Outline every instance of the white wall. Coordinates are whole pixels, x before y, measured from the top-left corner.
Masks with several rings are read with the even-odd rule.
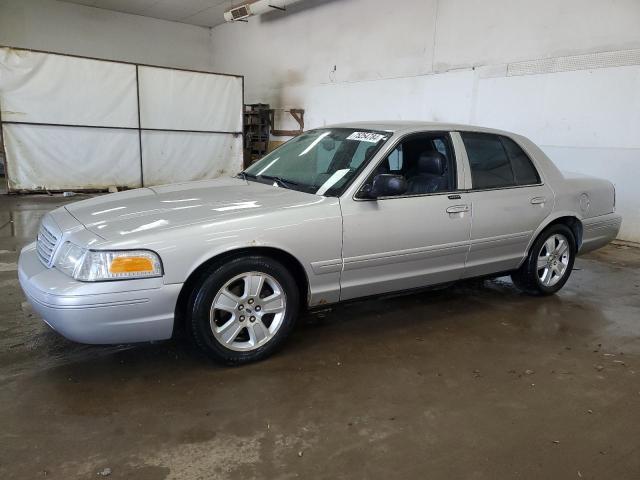
[[[640,5],[637,0],[537,0],[407,0],[392,2],[385,0],[305,0],[290,6],[286,14],[276,13],[250,19],[248,23],[224,24],[212,30],[213,69],[245,74],[245,101],[269,103],[276,107],[305,107],[306,128],[342,121],[370,119],[414,119],[468,123],[501,128],[525,134],[542,146],[561,168],[607,177],[617,185],[618,209],[625,217],[621,238],[640,242],[640,190],[634,184],[640,176]]]
[[[210,69],[212,65],[210,46],[210,29],[190,25],[127,14],[51,0],[0,0],[0,45],[44,50],[117,60],[193,69]]]

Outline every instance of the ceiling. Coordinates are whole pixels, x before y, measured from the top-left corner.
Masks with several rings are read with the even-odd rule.
[[[208,27],[212,27],[224,23],[223,13],[230,7],[242,2],[238,0],[61,0],[67,2],[126,13]]]

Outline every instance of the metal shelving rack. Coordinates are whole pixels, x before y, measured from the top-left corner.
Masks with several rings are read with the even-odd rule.
[[[256,104],[246,104],[244,110],[244,140],[245,156],[244,161],[246,166],[261,158],[267,153],[270,135],[270,106],[267,104],[258,103]]]

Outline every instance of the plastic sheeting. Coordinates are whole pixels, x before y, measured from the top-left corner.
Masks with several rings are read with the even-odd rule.
[[[178,130],[198,130],[236,132],[242,131],[242,78],[238,77],[200,73],[141,66],[139,70],[141,124],[143,128]]]
[[[138,131],[134,130],[78,128],[52,126],[4,124],[3,129],[7,163],[7,174],[10,190],[44,190],[105,189],[112,185],[131,187],[140,187],[140,164]]]
[[[125,127],[137,127],[136,66],[132,65],[4,48],[0,48],[0,100],[2,108],[2,121],[8,121]]]
[[[155,131],[142,131],[142,143],[144,163],[144,185],[155,185],[169,183],[167,179],[173,182],[205,179],[228,175],[238,172],[242,163],[242,142],[240,136],[240,141],[232,135]],[[181,159],[179,164],[171,160],[177,158]]]
[[[242,77],[175,70],[4,48],[0,48],[0,97],[9,190],[42,190],[104,189],[111,185],[134,188],[142,185],[155,185],[195,179],[212,178],[240,170],[242,165],[242,137],[232,132],[242,132]],[[140,98],[140,131],[138,123],[138,94]],[[176,132],[170,130],[195,130],[199,132]],[[32,125],[28,123],[45,123],[54,125]]]

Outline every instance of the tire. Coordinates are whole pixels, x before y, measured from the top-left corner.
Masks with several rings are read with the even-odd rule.
[[[196,345],[208,356],[215,361],[229,365],[238,365],[261,360],[271,355],[281,346],[292,330],[299,313],[300,293],[294,276],[280,263],[268,257],[255,255],[238,257],[210,267],[201,274],[189,299],[187,307],[187,328]]]
[[[564,286],[571,274],[577,250],[575,237],[570,228],[562,224],[555,224],[544,230],[538,237],[531,247],[529,254],[522,266],[510,276],[514,283],[519,289],[528,294],[541,296],[554,294]],[[562,245],[562,241],[566,242],[566,250]]]

